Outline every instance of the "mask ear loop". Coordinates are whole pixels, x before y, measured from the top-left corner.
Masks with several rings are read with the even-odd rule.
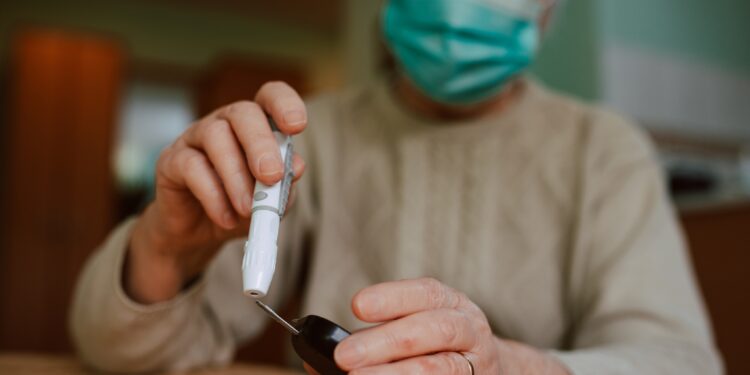
[[[504,2],[500,2],[492,3],[491,6],[496,7],[528,20],[536,20],[541,15],[557,4],[559,0],[514,0],[516,1]],[[486,5],[490,5],[490,3],[485,3]]]
[[[541,5],[541,9],[546,11],[547,10],[553,7],[559,3],[561,1],[557,0],[540,0]]]
[[[556,19],[558,18],[560,9],[552,9],[561,7],[563,2],[562,0],[539,0],[540,6],[539,16],[541,23],[540,28],[543,34],[548,34],[550,30],[554,28],[556,24]]]
[[[548,11],[556,6],[563,1],[559,0],[538,0],[539,7],[538,10],[538,14],[540,15]]]

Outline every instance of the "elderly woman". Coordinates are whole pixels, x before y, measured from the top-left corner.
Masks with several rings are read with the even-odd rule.
[[[319,314],[357,331],[336,348],[335,359],[341,369],[358,374],[720,374],[721,368],[680,233],[665,193],[654,153],[645,136],[621,118],[551,92],[522,75],[535,56],[543,22],[554,4],[532,0],[387,0],[381,18],[383,39],[398,69],[373,85],[303,102],[292,87],[276,81],[264,85],[253,101],[233,103],[196,122],[160,155],[157,171],[156,197],[143,214],[121,225],[89,262],[80,279],[70,322],[82,358],[97,368],[122,372],[188,368],[229,363],[237,345],[254,336],[267,320],[241,290],[242,235],[247,231],[255,179],[271,185],[282,177],[283,167],[266,115],[271,115],[282,132],[297,135],[294,171],[297,178],[296,200],[283,224],[276,278],[266,302],[278,305],[297,283],[304,251],[311,251],[302,312]]]

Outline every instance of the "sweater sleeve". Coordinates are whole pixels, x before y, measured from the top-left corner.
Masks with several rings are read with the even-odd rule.
[[[588,132],[588,142],[582,154],[582,191],[579,203],[579,215],[570,263],[569,294],[572,328],[568,343],[569,351],[553,353],[576,375],[675,374],[713,375],[722,373],[721,359],[714,347],[706,313],[692,271],[684,240],[665,190],[661,171],[647,138],[623,121],[608,114],[598,113]]]
[[[82,360],[94,369],[123,373],[135,373],[159,371],[180,371],[190,369],[225,365],[231,361],[237,346],[258,334],[269,320],[242,292],[241,267],[243,240],[229,241],[221,250],[200,279],[173,299],[150,305],[139,304],[128,297],[122,286],[122,268],[135,218],[120,225],[88,261],[79,278],[73,298],[69,320],[70,332]],[[272,306],[279,306],[290,294],[299,274],[303,238],[299,210],[290,210],[290,216],[285,218],[280,239],[277,267],[271,289],[264,301]]]
[[[227,242],[212,261],[199,280],[171,300],[151,305],[142,305],[130,299],[123,290],[122,283],[123,264],[130,240],[130,235],[135,219],[131,219],[120,225],[89,259],[79,277],[71,306],[69,325],[72,338],[83,361],[95,369],[123,373],[137,373],[159,371],[179,371],[196,368],[225,365],[230,362],[238,345],[260,333],[268,319],[250,298],[245,297],[242,292],[241,264],[244,238]],[[265,302],[272,306],[277,306],[290,295],[294,286],[298,285],[304,243],[311,230],[314,205],[311,186],[313,179],[309,170],[305,177],[296,186],[297,199],[287,212],[280,228],[278,257],[274,279]],[[306,158],[306,137],[296,137],[295,149]]]
[[[231,358],[232,344],[228,337],[216,329],[218,322],[203,309],[206,280],[203,278],[171,300],[151,305],[142,305],[131,300],[122,289],[121,274],[123,262],[129,241],[129,236],[135,220],[129,220],[116,229],[113,233],[89,260],[80,276],[75,293],[70,316],[70,326],[73,339],[84,362],[100,370],[123,372],[141,372],[159,369],[183,369],[195,366],[224,362]]]

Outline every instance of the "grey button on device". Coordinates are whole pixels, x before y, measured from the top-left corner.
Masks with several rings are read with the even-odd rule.
[[[268,197],[268,194],[265,192],[259,192],[254,195],[254,200],[256,201],[260,201]]]

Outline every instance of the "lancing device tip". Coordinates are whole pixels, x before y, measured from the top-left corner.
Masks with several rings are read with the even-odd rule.
[[[299,335],[300,332],[291,324],[281,317],[272,309],[268,306],[263,303],[259,300],[255,300],[256,304],[262,309],[274,320],[280,324],[289,331],[292,335]]]

